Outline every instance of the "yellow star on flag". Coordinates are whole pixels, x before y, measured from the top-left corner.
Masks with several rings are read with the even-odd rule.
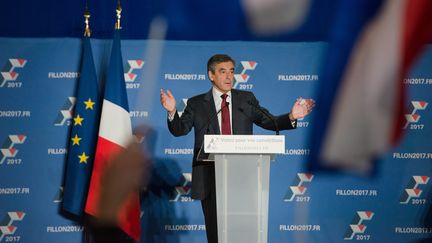
[[[78,137],[77,134],[72,138],[71,139],[73,143],[72,145],[81,145],[79,143],[82,138]]]
[[[84,103],[86,106],[85,108],[86,110],[89,109],[93,110],[93,105],[94,107],[95,102],[92,101],[90,97],[87,101],[84,101]]]
[[[80,160],[79,163],[87,163],[87,159],[90,157],[86,155],[84,151],[82,154],[78,156]]]
[[[84,118],[80,117],[79,113],[74,119],[73,117],[74,121],[74,126],[79,125],[83,126],[82,125],[82,120],[83,122]]]

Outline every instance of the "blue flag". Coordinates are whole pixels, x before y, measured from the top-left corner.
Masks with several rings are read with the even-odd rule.
[[[99,126],[101,103],[90,40],[87,36],[83,42],[83,49],[81,69],[81,73],[77,89],[75,106],[73,118],[71,124],[72,128],[70,134],[67,165],[64,183],[63,209],[77,216],[81,216],[85,205],[93,164]]]

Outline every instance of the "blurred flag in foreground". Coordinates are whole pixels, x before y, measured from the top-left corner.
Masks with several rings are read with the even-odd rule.
[[[407,74],[411,65],[423,50],[426,44],[432,40],[432,19],[429,15],[432,11],[432,1],[426,0],[392,0],[382,1],[342,0],[338,15],[335,20],[335,27],[330,37],[328,55],[320,80],[320,84],[317,90],[314,126],[310,138],[311,147],[310,170],[324,170],[335,169],[349,170],[359,173],[367,173],[373,169],[373,159],[385,152],[400,140],[404,121],[405,91],[403,84],[403,79]]]

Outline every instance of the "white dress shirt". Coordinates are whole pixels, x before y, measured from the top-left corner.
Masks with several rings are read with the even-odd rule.
[[[222,98],[220,97],[224,94],[222,92],[217,89],[213,86],[212,91],[214,101],[216,110],[217,113],[221,108]],[[231,134],[233,134],[232,129],[232,106],[231,91],[230,91],[226,93],[228,95],[225,101],[229,103],[229,107],[230,119]],[[218,118],[218,122],[220,130],[220,134],[222,134],[222,130],[221,132],[222,126],[221,122],[222,118],[222,112],[219,112],[217,116]]]

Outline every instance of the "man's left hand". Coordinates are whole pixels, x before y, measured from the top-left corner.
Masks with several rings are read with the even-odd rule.
[[[313,108],[315,105],[315,101],[312,99],[304,99],[300,97],[300,98],[297,99],[293,106],[291,110],[291,117],[294,119],[299,119],[304,117],[311,113]]]

